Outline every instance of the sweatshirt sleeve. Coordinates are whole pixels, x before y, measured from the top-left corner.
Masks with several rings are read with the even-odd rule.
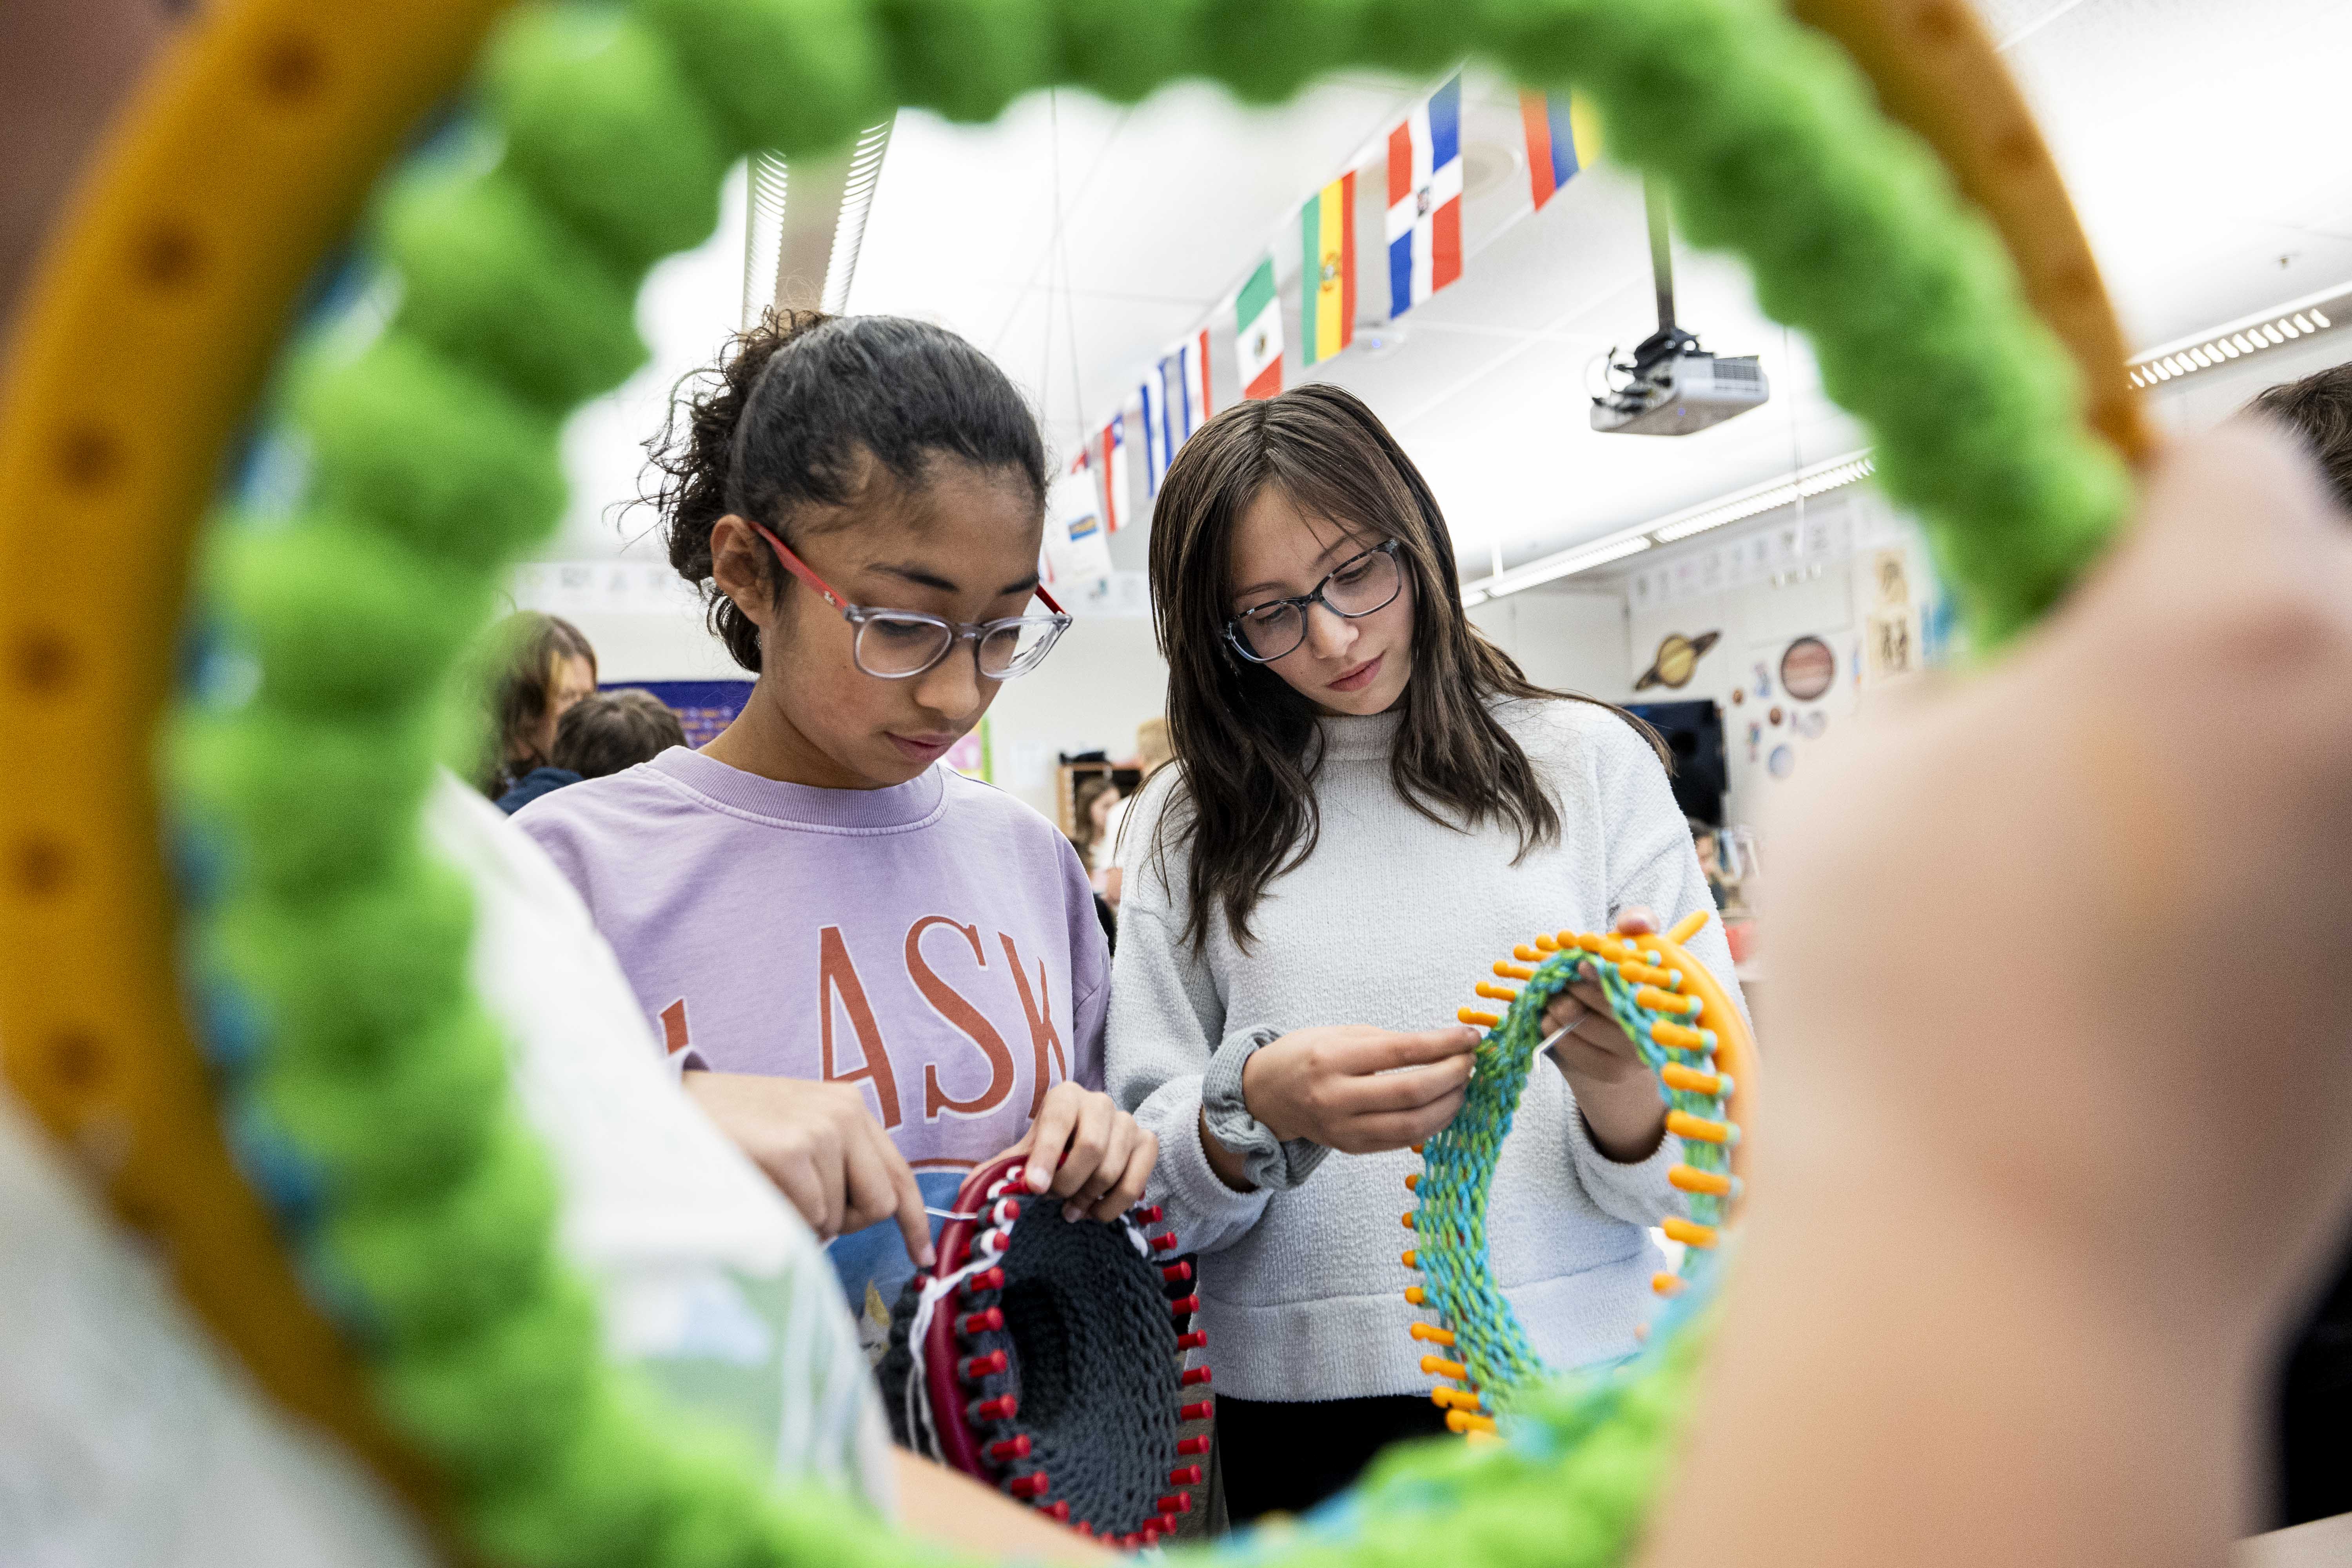
[[[1184,1251],[1211,1252],[1229,1246],[1255,1225],[1267,1205],[1267,1190],[1234,1193],[1210,1168],[1199,1135],[1204,1070],[1225,1033],[1223,1004],[1204,961],[1182,942],[1181,919],[1171,912],[1157,868],[1144,864],[1153,825],[1140,811],[1135,815],[1122,855],[1125,896],[1115,958],[1105,1051],[1108,1093],[1160,1139],[1160,1153],[1147,1190],[1149,1201],[1161,1205]]]

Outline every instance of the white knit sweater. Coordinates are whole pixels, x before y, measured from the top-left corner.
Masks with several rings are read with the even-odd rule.
[[[1204,1064],[1232,1030],[1355,1023],[1416,1031],[1448,1025],[1495,962],[1540,931],[1607,930],[1622,907],[1646,904],[1666,923],[1710,904],[1706,881],[1661,763],[1633,729],[1606,708],[1545,700],[1496,710],[1553,790],[1561,814],[1561,839],[1514,866],[1517,835],[1493,825],[1467,834],[1421,816],[1392,788],[1388,756],[1402,714],[1322,721],[1326,749],[1316,784],[1322,838],[1307,864],[1273,882],[1254,912],[1252,950],[1238,950],[1219,914],[1202,954],[1183,944],[1185,857],[1171,853],[1164,882],[1148,858],[1151,834],[1174,779],[1159,779],[1139,799],[1121,847],[1124,889],[1106,1046],[1108,1090],[1162,1141],[1150,1198],[1164,1206],[1183,1249],[1201,1253],[1199,1286],[1217,1390],[1245,1399],[1298,1401],[1425,1392],[1431,1384],[1407,1326],[1423,1314],[1402,1299],[1417,1277],[1402,1266],[1411,1152],[1329,1156],[1294,1191],[1233,1193],[1209,1168],[1197,1134]],[[1648,1280],[1662,1260],[1644,1229],[1684,1205],[1664,1177],[1681,1152],[1675,1137],[1638,1165],[1613,1163],[1595,1148],[1559,1071],[1538,1065],[1499,1160],[1488,1218],[1494,1272],[1545,1359],[1561,1369],[1630,1353],[1654,1300]],[[1737,994],[1720,921],[1710,921],[1690,948]]]

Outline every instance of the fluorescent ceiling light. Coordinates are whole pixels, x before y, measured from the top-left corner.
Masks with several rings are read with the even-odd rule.
[[[1858,481],[1875,470],[1869,454],[1856,452],[1801,471],[1794,479],[1768,484],[1668,516],[1606,538],[1570,548],[1465,585],[1464,601],[1468,607],[1601,566],[1654,547],[1673,542]]]
[[[2352,285],[2346,285],[2298,300],[2255,317],[2226,324],[2212,331],[2181,342],[2163,345],[2130,361],[2127,367],[2132,385],[2146,388],[2279,346],[2305,335],[2326,331],[2336,325],[2334,312],[2352,317]]]

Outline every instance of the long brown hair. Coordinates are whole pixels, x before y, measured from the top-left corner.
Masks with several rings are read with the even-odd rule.
[[[1402,723],[1390,757],[1397,794],[1429,820],[1465,831],[1494,820],[1517,830],[1520,855],[1559,837],[1559,807],[1535,765],[1490,710],[1497,699],[1592,700],[1535,685],[1511,658],[1480,634],[1463,611],[1452,536],[1426,480],[1367,405],[1336,385],[1313,384],[1220,413],[1180,448],[1155,502],[1150,540],[1150,584],[1158,639],[1170,668],[1168,725],[1180,771],[1150,850],[1164,878],[1169,847],[1189,842],[1187,943],[1200,950],[1218,909],[1237,944],[1249,945],[1251,914],[1271,880],[1306,862],[1320,838],[1313,785],[1322,762],[1316,708],[1270,668],[1235,658],[1224,638],[1233,530],[1265,489],[1276,486],[1301,511],[1328,518],[1368,540],[1394,539],[1414,605],[1413,673],[1404,691]]]
[[[491,632],[491,647],[501,653],[491,678],[490,700],[496,726],[494,750],[487,759],[484,792],[495,797],[522,775],[550,762],[530,741],[530,731],[543,721],[554,695],[560,665],[572,658],[586,658],[593,675],[598,666],[593,647],[578,627],[563,618],[533,611],[522,611],[509,616]]]

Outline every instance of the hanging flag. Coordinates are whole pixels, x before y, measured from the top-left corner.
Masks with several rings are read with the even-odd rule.
[[[1558,189],[1591,163],[1597,151],[1597,137],[1580,102],[1572,103],[1568,93],[1521,92],[1521,105],[1534,205],[1539,210]]]
[[[1122,526],[1127,510],[1128,489],[1130,479],[1124,438],[1125,409],[1114,415],[1096,437],[1103,497],[1102,517],[1106,532],[1115,532]]]
[[[1112,569],[1087,450],[1081,450],[1051,496],[1041,555],[1040,576],[1048,586],[1089,584],[1108,576]]]
[[[1282,390],[1281,369],[1283,341],[1280,300],[1276,285],[1271,256],[1263,259],[1242,288],[1235,302],[1236,346],[1244,398],[1269,398]]]
[[[1352,342],[1356,306],[1355,209],[1356,176],[1352,170],[1324,187],[1302,207],[1303,274],[1302,302],[1302,363],[1309,366],[1336,355]]]
[[[1389,137],[1387,237],[1389,241],[1391,317],[1400,316],[1459,279],[1462,264],[1460,204],[1462,187],[1459,128],[1461,82],[1458,73],[1414,110],[1411,117],[1392,130]]]
[[[1139,423],[1144,443],[1146,497],[1156,497],[1171,455],[1165,423],[1166,401],[1164,384],[1156,371],[1139,386]]]
[[[1159,363],[1162,384],[1162,432],[1168,460],[1171,462],[1176,450],[1190,435],[1206,422],[1211,411],[1209,393],[1208,329],[1204,326]]]

